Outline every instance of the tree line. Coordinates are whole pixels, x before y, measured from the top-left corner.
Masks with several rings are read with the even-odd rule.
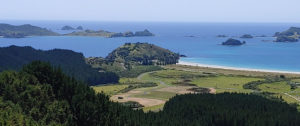
[[[278,100],[270,100],[256,95],[248,94],[225,93],[221,94],[194,94],[178,95],[170,99],[165,105],[162,111],[156,113],[152,112],[145,113],[141,110],[133,110],[121,104],[110,101],[108,96],[101,93],[96,94],[95,91],[82,81],[78,81],[74,78],[69,77],[63,73],[61,69],[57,67],[52,67],[49,63],[45,63],[40,61],[36,61],[24,66],[19,72],[13,71],[5,71],[0,74],[0,125],[51,125],[82,126],[86,125],[93,126],[137,126],[144,125],[148,126],[157,125],[165,126],[176,125],[217,126],[299,126],[300,122],[300,116],[295,107]]]

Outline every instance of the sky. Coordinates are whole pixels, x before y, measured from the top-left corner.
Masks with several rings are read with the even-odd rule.
[[[80,20],[89,21],[142,21],[173,22],[300,22],[300,0],[0,0],[0,20],[75,20],[82,21]]]

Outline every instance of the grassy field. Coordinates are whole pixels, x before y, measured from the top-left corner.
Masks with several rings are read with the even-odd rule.
[[[262,90],[262,91],[276,93],[288,92],[291,91],[290,87],[291,86],[286,83],[288,82],[282,81],[284,82],[279,82],[264,84],[259,85],[258,88]]]
[[[263,80],[262,78],[245,77],[233,76],[219,76],[215,77],[208,77],[195,79],[191,82],[194,84],[195,84],[200,87],[210,88],[215,88],[217,92],[217,93],[228,92],[233,92],[248,93],[252,92],[252,90],[244,89],[243,86],[245,84],[252,81]]]
[[[258,88],[265,92],[269,92],[274,94],[272,95],[275,97],[282,97],[286,102],[291,103],[295,103],[299,104],[300,102],[300,89],[298,88],[292,90],[290,85],[286,84],[288,83],[284,81],[283,82],[279,82],[264,84],[258,86]]]
[[[206,68],[191,67],[179,65],[172,65],[168,66],[164,66],[164,70],[155,71],[142,74],[136,78],[120,78],[120,84],[116,85],[97,86],[93,87],[97,92],[103,92],[109,95],[114,95],[118,97],[122,96],[124,99],[135,100],[145,103],[143,110],[146,111],[157,111],[163,108],[161,101],[165,102],[169,99],[177,94],[191,93],[190,89],[197,87],[210,88],[214,89],[216,93],[229,92],[248,93],[255,92],[250,89],[244,89],[243,86],[245,83],[261,80],[265,80],[267,78],[283,75],[281,74],[272,73],[254,72],[248,72],[229,70],[212,69]],[[295,103],[300,104],[300,87],[292,90],[290,85],[285,81],[279,81],[281,82],[267,83],[263,83],[257,86],[261,91],[254,91],[257,93],[267,92],[273,97],[283,98],[282,99],[289,103]],[[148,83],[152,82],[157,84],[157,86],[153,87],[140,88],[134,89],[126,93],[119,93],[119,91],[125,88],[129,85],[144,83]],[[284,77],[291,78],[297,78],[291,80],[291,82],[300,83],[299,75],[288,74]],[[160,104],[151,104],[152,106],[147,105],[147,100],[152,101],[159,101]]]
[[[134,95],[133,97],[146,98],[154,99],[167,100],[175,96],[176,94],[177,93],[169,92],[156,91],[152,91],[150,92],[146,92],[143,94]]]
[[[128,87],[128,85],[122,85],[118,84],[120,85],[112,85],[98,86],[92,86],[93,89],[98,93],[102,92],[106,94],[112,96],[110,95],[114,95],[118,93],[119,91]]]
[[[157,105],[149,107],[144,107],[143,110],[145,112],[153,111],[154,112],[158,112],[158,111],[163,109],[164,105],[165,104],[159,104],[161,105]]]
[[[206,74],[198,72],[185,71],[181,70],[176,70],[169,69],[165,70],[159,71],[149,74],[148,78],[151,78],[148,80],[153,80],[153,79],[157,80],[162,81],[169,85],[174,85],[174,83],[176,83],[181,82],[185,80],[189,80],[189,81],[194,79],[201,78],[205,77],[214,76],[214,74]]]

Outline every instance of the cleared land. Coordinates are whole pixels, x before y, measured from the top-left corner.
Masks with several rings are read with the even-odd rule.
[[[101,93],[102,92],[106,94],[112,96],[110,95],[114,95],[118,93],[120,93],[118,92],[128,87],[128,85],[124,85],[118,84],[120,85],[112,85],[96,86],[92,86],[92,87],[97,93]]]
[[[217,90],[217,93],[228,92],[235,92],[244,93],[248,93],[252,92],[252,90],[246,89],[243,88],[243,85],[249,82],[261,80],[264,80],[261,78],[246,77],[228,76],[218,76],[214,77],[208,77],[195,79],[191,82],[194,84],[195,84],[200,87],[211,88],[213,88]]]
[[[226,70],[211,68],[207,68],[179,65],[171,65],[163,67],[165,69],[153,72],[144,73],[136,78],[122,78],[119,85],[115,85],[97,86],[93,87],[97,92],[102,91],[107,94],[111,95],[111,100],[119,102],[123,102],[134,101],[139,103],[144,106],[143,111],[157,111],[162,109],[166,101],[176,95],[191,93],[197,93],[201,92],[210,93],[235,92],[242,93],[254,93],[275,99],[281,99],[289,103],[293,103],[300,104],[300,81],[300,75],[292,74],[285,74],[273,73],[246,71],[232,70]],[[282,77],[284,78],[282,80],[269,83],[262,83],[256,86],[260,90],[244,89],[243,86],[249,82],[264,81],[271,78],[275,78]],[[121,91],[130,86],[145,83],[154,83],[158,85],[151,87],[133,88],[126,92]]]

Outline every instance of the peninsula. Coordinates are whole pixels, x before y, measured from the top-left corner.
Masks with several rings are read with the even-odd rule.
[[[104,58],[100,57],[92,57],[86,58],[86,62],[92,66],[93,68],[100,69],[104,71],[107,71],[117,73],[122,77],[133,77],[138,76],[141,71],[157,70],[162,68],[158,67],[158,66],[163,65],[174,64],[178,63],[179,59],[181,55],[178,54],[152,44],[145,43],[141,43],[137,42],[139,43],[127,43],[114,50],[110,53],[109,53],[107,57]]]
[[[296,27],[291,27],[287,30],[282,32],[276,32],[274,36],[275,37],[276,37],[275,43],[276,42],[298,42],[300,35],[300,28]]]
[[[99,31],[91,30],[79,31],[77,32],[75,31],[71,33],[67,34],[64,35],[67,36],[97,36],[110,38],[119,37],[136,37],[149,36],[153,36],[155,35],[148,30],[146,29],[143,31],[136,31],[134,34],[132,31],[128,31],[123,33],[119,32],[120,33],[115,32],[111,32],[103,30],[97,30]]]
[[[23,38],[27,36],[58,36],[59,34],[45,28],[37,27],[38,26],[33,26],[29,24],[28,24],[17,26],[12,25],[8,24],[0,24],[0,36],[1,36],[5,38]]]
[[[0,37],[9,38],[23,38],[29,36],[95,36],[111,38],[118,37],[141,37],[150,36],[154,36],[156,35],[150,32],[150,31],[146,29],[142,31],[136,31],[135,33],[131,31],[123,32],[125,33],[117,32],[113,32],[102,30],[94,31],[96,30],[83,30],[83,28],[82,26],[78,26],[76,29],[68,25],[61,28],[61,30],[74,30],[72,33],[62,34],[57,33],[47,29],[36,26],[31,26],[33,25],[28,24],[17,26],[12,25],[8,24],[0,24]]]

